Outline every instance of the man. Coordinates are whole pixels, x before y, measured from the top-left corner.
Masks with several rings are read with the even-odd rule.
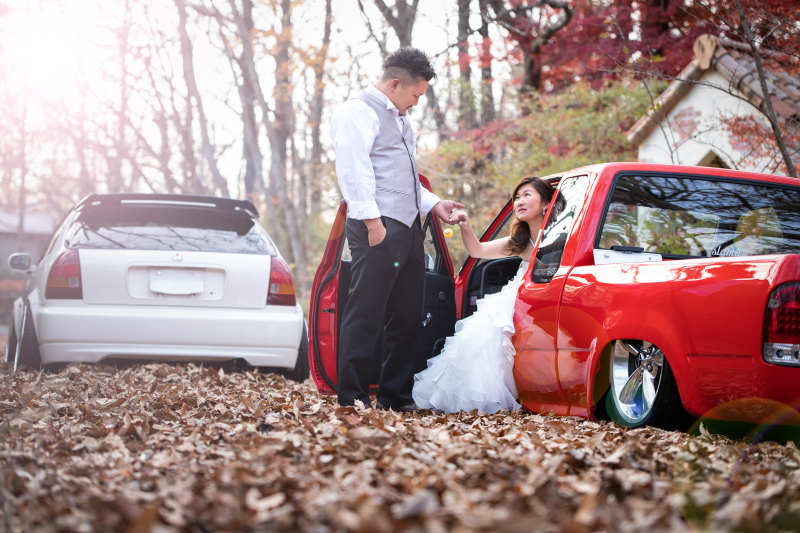
[[[423,304],[425,267],[421,218],[430,211],[449,224],[453,209],[464,205],[451,201],[443,201],[420,185],[415,157],[416,134],[408,118],[408,110],[417,103],[435,74],[427,56],[417,49],[407,47],[390,54],[383,62],[384,73],[379,81],[342,105],[331,120],[330,132],[336,155],[336,171],[341,191],[348,205],[348,216],[345,227],[352,257],[349,299],[343,313],[339,346],[338,377],[338,400],[340,405],[353,405],[356,399],[369,406],[371,359],[380,335],[384,334],[385,361],[381,369],[377,399],[377,408],[401,411],[417,411],[411,395]]]

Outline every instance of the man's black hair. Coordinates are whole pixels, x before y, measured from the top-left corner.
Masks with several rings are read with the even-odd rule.
[[[383,61],[382,65],[384,72],[382,79],[400,79],[403,85],[419,83],[421,81],[428,81],[437,76],[427,55],[422,51],[418,49],[410,47],[403,47],[388,55]]]

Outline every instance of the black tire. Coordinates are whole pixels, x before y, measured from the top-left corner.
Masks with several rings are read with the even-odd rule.
[[[621,415],[615,402],[613,383],[605,395],[605,408],[608,415],[614,422],[622,426],[633,428],[652,426],[667,430],[678,430],[685,431],[695,422],[695,417],[688,413],[683,406],[675,378],[668,361],[664,356],[661,371],[660,385],[649,413],[643,418],[634,424]]]
[[[24,368],[39,370],[42,364],[39,349],[39,345],[35,330],[32,313],[30,307],[26,306],[24,312],[20,338],[14,368],[17,370]]]
[[[295,368],[291,369],[281,369],[277,371],[277,373],[295,382],[302,382],[309,378],[310,374],[310,369],[308,349],[308,336],[306,324],[304,320],[301,342],[298,350],[298,354]]]
[[[17,335],[15,322],[15,318],[13,308],[12,311],[10,325],[8,339],[5,356],[5,362],[10,363],[14,363],[16,357],[17,345]]]

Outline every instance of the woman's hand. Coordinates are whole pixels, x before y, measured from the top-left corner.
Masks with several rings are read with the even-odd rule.
[[[463,225],[469,226],[469,219],[467,211],[463,210],[454,210],[451,215],[451,219],[453,224],[457,224],[460,226],[465,226]]]

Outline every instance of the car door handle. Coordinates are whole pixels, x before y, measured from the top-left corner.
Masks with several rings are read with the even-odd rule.
[[[427,313],[426,316],[425,320],[422,321],[422,325],[423,327],[427,326],[429,322],[430,322],[432,317],[431,313]]]

